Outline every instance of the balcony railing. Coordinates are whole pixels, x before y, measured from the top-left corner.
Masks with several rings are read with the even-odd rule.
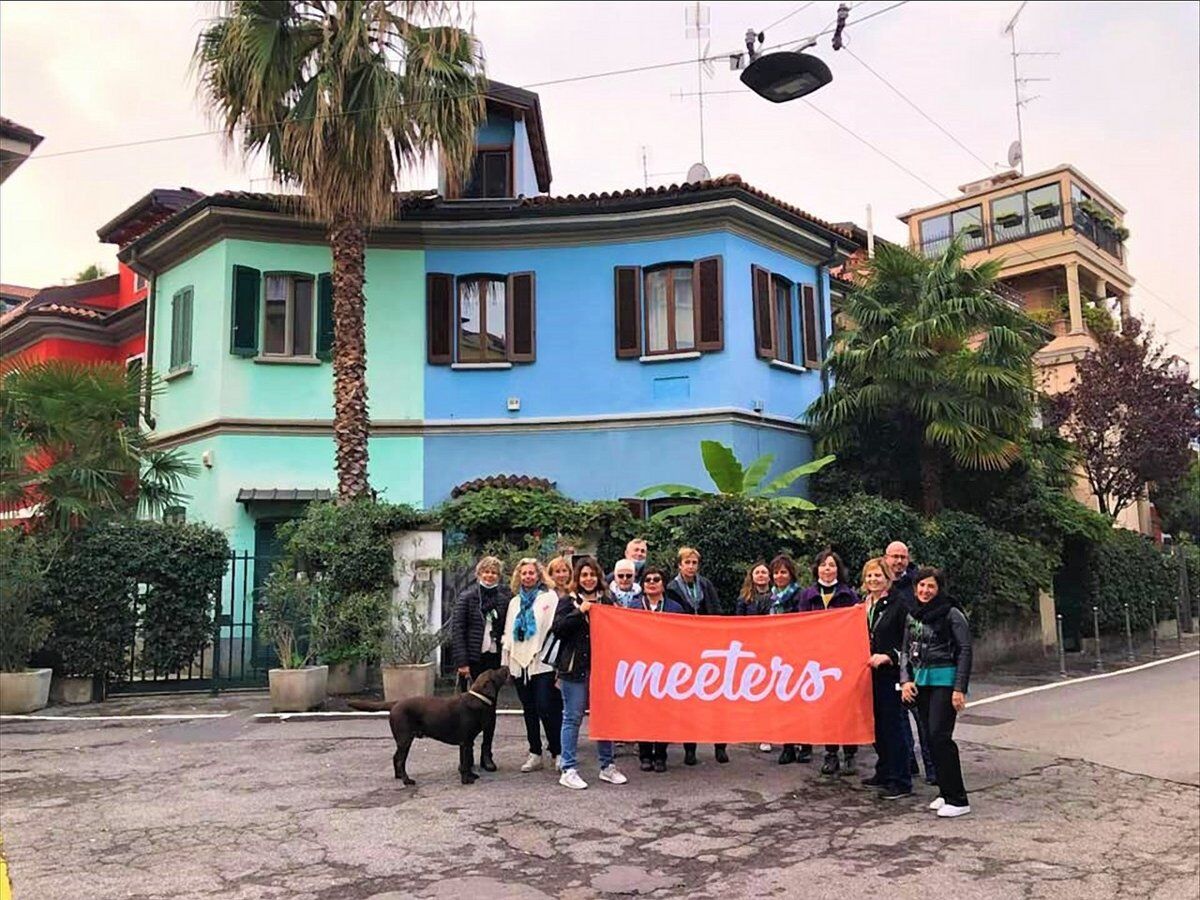
[[[1072,201],[1074,230],[1085,237],[1101,249],[1118,260],[1123,260],[1123,241],[1117,235],[1111,227],[1084,209],[1078,201]]]

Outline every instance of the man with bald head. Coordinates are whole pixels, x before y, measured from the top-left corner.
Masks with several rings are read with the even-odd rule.
[[[911,560],[909,549],[904,542],[897,540],[887,544],[884,556],[893,578],[893,584],[889,592],[899,600],[903,609],[910,611],[916,608],[914,577],[918,567]],[[935,772],[927,734],[920,719],[912,708],[913,716],[916,720],[921,753],[927,783],[936,783]],[[904,731],[910,757],[910,770],[916,775],[915,748],[910,724]]]

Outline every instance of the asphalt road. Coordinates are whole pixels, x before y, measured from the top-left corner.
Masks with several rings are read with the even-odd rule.
[[[811,765],[782,767],[753,747],[732,747],[732,764],[718,767],[705,747],[698,768],[683,768],[677,747],[668,774],[641,774],[628,754],[620,757],[631,783],[569,793],[549,771],[522,775],[515,769],[525,755],[519,717],[503,717],[496,751],[502,770],[467,788],[457,783],[455,749],[422,740],[409,762],[418,786],[406,789],[390,777],[391,739],[381,718],[257,720],[242,712],[223,719],[180,722],[0,722],[0,822],[17,900],[59,898],[295,898],[337,900],[409,898],[583,898],[640,894],[657,897],[953,898],[1188,898],[1200,896],[1199,663],[1194,657],[1152,669],[977,706],[960,730],[960,743],[974,813],[959,820],[939,820],[923,808],[935,791],[924,786],[913,801],[885,804],[851,778],[822,778]],[[585,746],[583,775],[594,781],[594,755]]]

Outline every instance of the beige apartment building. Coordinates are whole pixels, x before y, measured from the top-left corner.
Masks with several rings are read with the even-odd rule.
[[[1065,164],[1026,177],[1010,170],[959,187],[959,197],[903,213],[899,217],[909,228],[910,247],[928,256],[939,255],[957,235],[968,251],[964,262],[970,266],[991,258],[1002,262],[999,280],[1005,295],[1048,329],[1049,340],[1035,355],[1035,376],[1040,389],[1051,394],[1067,389],[1075,376],[1075,360],[1094,346],[1096,329],[1115,327],[1115,314],[1129,312],[1129,296],[1134,280],[1128,271],[1123,220],[1125,210],[1116,200],[1075,167]],[[1121,517],[1121,526],[1150,532],[1149,504],[1144,501]],[[1085,480],[1076,486],[1076,497],[1096,508]]]

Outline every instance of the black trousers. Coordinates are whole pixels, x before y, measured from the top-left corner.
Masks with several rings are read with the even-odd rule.
[[[530,754],[539,755],[543,752],[541,729],[545,731],[547,746],[553,756],[561,755],[561,734],[563,714],[563,703],[561,693],[555,685],[555,672],[545,672],[531,677],[527,681],[517,678],[515,684],[522,707]]]
[[[959,753],[953,735],[957,714],[952,705],[952,687],[919,687],[918,700],[918,715],[923,719],[930,741],[930,747],[935,767],[940,796],[951,806],[968,806],[968,800],[962,776]]]
[[[683,746],[685,753],[690,752],[695,753],[698,745],[694,742],[685,742]],[[714,753],[722,751],[727,748],[727,744],[714,744]]]
[[[875,730],[875,747],[877,754],[875,773],[876,779],[886,786],[906,791],[911,790],[912,782],[909,765],[910,750],[904,736],[907,726],[907,713],[902,704],[894,665],[872,670],[873,701]]]
[[[652,761],[659,760],[666,761],[668,744],[663,742],[652,742],[638,741],[639,753],[639,760],[644,761],[648,760]]]
[[[459,676],[458,683],[460,693],[465,693],[473,683],[483,672],[500,667],[500,653],[483,653],[478,661],[469,664],[470,672],[470,677]],[[491,755],[496,724],[496,716],[492,715],[485,720],[482,736],[481,749],[481,757]]]

